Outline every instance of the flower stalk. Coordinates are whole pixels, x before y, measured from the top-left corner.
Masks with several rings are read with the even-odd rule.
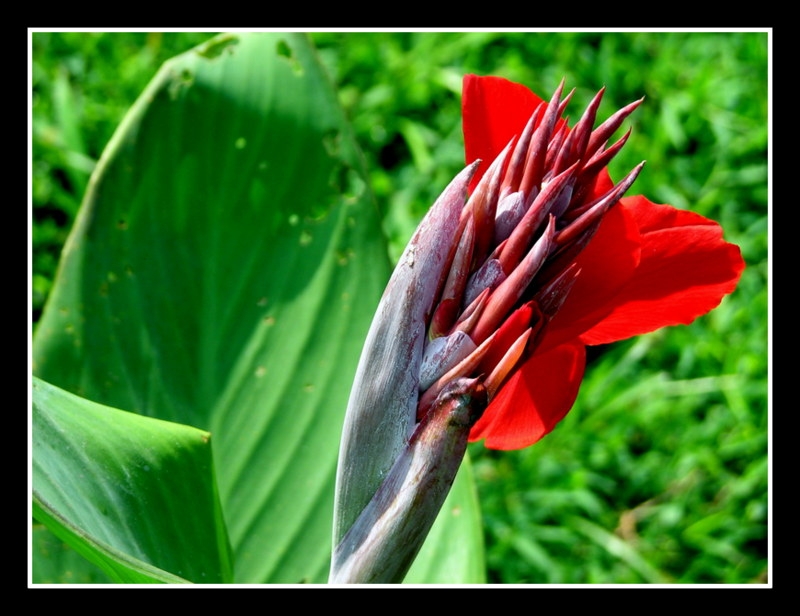
[[[418,426],[396,460],[380,487],[334,550],[330,583],[388,583],[401,581],[412,564],[437,516],[452,485],[465,453],[470,429],[485,408],[486,394],[484,387],[477,379],[459,379],[450,383],[437,399],[433,409]]]

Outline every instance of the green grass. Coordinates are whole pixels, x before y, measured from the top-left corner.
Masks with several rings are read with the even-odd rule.
[[[598,350],[590,366],[575,408],[550,436],[532,448],[515,452],[494,452],[471,446],[484,516],[490,581],[500,583],[764,583],[768,575],[769,467],[768,376],[768,41],[766,33],[315,33],[311,35],[334,81],[363,151],[395,257],[399,254],[420,217],[464,162],[460,120],[460,86],[463,73],[496,74],[521,82],[547,96],[563,77],[576,90],[569,113],[574,118],[597,89],[607,86],[601,116],[643,95],[647,98],[629,122],[634,133],[610,170],[616,179],[644,158],[648,162],[631,192],[698,212],[722,223],[728,240],[740,245],[748,266],[738,288],[719,308],[689,326],[674,327]],[[33,221],[32,320],[35,324],[47,295],[63,245],[93,166],[120,119],[165,59],[209,38],[209,33],[37,33],[33,35]]]

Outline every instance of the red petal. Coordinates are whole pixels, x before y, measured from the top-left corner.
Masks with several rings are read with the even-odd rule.
[[[523,85],[499,77],[489,76],[485,77],[469,74],[463,78],[462,93],[462,123],[464,135],[466,160],[468,164],[479,158],[483,161],[472,180],[469,187],[470,193],[491,163],[514,136],[520,134],[534,110],[542,100]]]
[[[571,408],[576,398],[585,368],[585,347],[576,340],[542,353],[536,353],[519,368],[501,388],[480,419],[470,431],[470,441],[484,440],[487,448],[506,450],[523,448],[535,443],[552,430]]]
[[[579,337],[605,318],[617,305],[620,291],[627,286],[636,271],[640,260],[640,236],[634,217],[617,204],[606,213],[597,232],[576,260],[581,271],[565,302],[548,326],[540,348],[544,350]]]
[[[591,187],[583,197],[581,202],[585,204],[590,203],[606,194],[614,187],[614,183],[611,179],[606,167],[600,170]]]
[[[649,332],[664,326],[689,323],[719,305],[723,296],[734,290],[745,265],[738,247],[723,240],[721,227],[715,222],[695,213],[670,206],[652,203],[643,196],[623,198],[619,205],[637,221],[642,241],[641,261],[634,275],[616,299],[616,306],[603,320],[580,337],[585,344],[602,344]]]

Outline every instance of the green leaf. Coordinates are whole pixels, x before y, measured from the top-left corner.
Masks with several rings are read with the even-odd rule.
[[[343,414],[364,337],[390,271],[380,218],[367,185],[359,153],[333,91],[305,36],[283,33],[224,35],[165,64],[127,115],[99,161],[64,253],[54,286],[34,337],[34,373],[61,388],[104,405],[199,428],[212,433],[219,492],[235,559],[234,581],[242,583],[315,583],[327,580],[331,546],[333,487]],[[483,555],[479,542],[452,573],[452,579],[470,578]],[[453,546],[480,533],[464,533],[460,524],[449,524],[435,541]],[[472,497],[454,506],[467,513],[476,511]],[[453,488],[464,499],[472,489]],[[66,495],[62,507],[71,506],[74,495]],[[474,525],[478,514],[465,517]]]
[[[231,556],[214,479],[209,434],[198,429],[119,411],[80,398],[33,378],[33,517],[47,524],[54,533],[102,569],[115,581],[141,583],[190,581],[212,583],[228,581],[232,578]]]
[[[31,548],[32,558],[31,581],[35,584],[95,584],[110,583],[114,581],[98,567],[75,551],[57,537],[43,524],[35,523],[31,530],[31,536],[32,544]]]

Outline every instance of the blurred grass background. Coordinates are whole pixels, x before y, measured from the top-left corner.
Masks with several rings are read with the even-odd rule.
[[[768,379],[768,34],[764,32],[551,32],[547,33],[311,32],[361,145],[395,259],[420,218],[464,162],[460,118],[460,82],[464,73],[495,74],[520,82],[547,98],[563,77],[576,91],[568,112],[575,119],[598,88],[608,87],[599,114],[604,117],[643,94],[647,99],[625,126],[633,126],[632,138],[610,168],[617,179],[644,158],[648,163],[630,193],[698,212],[721,223],[728,240],[740,245],[748,266],[737,289],[720,307],[691,325],[671,328],[594,351],[576,406],[552,434],[534,447],[514,452],[495,452],[471,445],[485,525],[490,583],[659,583],[746,584],[768,582],[769,462]],[[116,33],[40,32],[32,33],[32,322],[35,327],[53,280],[59,256],[92,169],[119,121],[164,60],[208,39],[213,33],[191,32]]]

